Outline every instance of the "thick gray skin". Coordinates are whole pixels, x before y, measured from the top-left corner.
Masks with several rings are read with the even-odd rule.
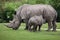
[[[17,17],[19,19],[19,21],[21,21],[21,19],[24,19],[26,23],[26,28],[25,29],[28,29],[28,21],[33,16],[37,15],[38,16],[42,15],[46,21],[48,22],[48,31],[50,31],[51,27],[53,26],[53,31],[56,31],[56,18],[57,18],[57,13],[56,10],[51,6],[50,5],[37,4],[37,5],[29,5],[30,4],[23,5],[19,7],[18,9],[16,10],[16,15],[19,15]],[[19,27],[19,26],[16,26],[16,27]],[[15,23],[16,21],[14,21]],[[9,25],[7,25],[9,27]],[[12,27],[14,26],[14,25]],[[14,20],[14,19],[13,19]],[[13,21],[12,22],[13,22]],[[14,23],[13,24],[14,24]],[[20,24],[20,23],[19,23]]]
[[[37,15],[38,16],[42,15],[44,18],[48,23],[48,30],[46,31],[50,31],[51,27],[52,28],[54,29],[51,31],[56,31],[56,23],[57,13],[55,9],[51,6],[49,5],[38,4],[36,5],[31,5],[22,9],[21,12],[21,18],[24,19],[25,19],[26,25],[26,29],[28,29],[28,22],[29,18],[31,18],[33,16]]]
[[[39,30],[40,32],[40,29],[43,23],[45,23],[45,21],[42,16],[42,15],[38,16],[34,16],[29,19],[28,24],[28,30],[31,31],[31,27],[33,26],[33,31],[35,32],[37,30],[37,26],[39,26],[38,32]]]
[[[19,27],[21,22],[17,16],[18,15],[15,15],[13,20],[11,21],[9,22],[11,23],[6,24],[7,27],[12,28],[14,29],[12,30],[17,30]]]

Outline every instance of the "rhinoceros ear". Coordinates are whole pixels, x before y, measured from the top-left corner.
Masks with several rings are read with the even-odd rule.
[[[16,15],[17,9],[14,10],[14,15]]]
[[[14,18],[16,14],[16,10],[15,9],[13,16]]]

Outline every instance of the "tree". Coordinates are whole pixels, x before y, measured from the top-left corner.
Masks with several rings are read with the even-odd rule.
[[[5,12],[4,8],[5,4],[4,6],[5,2],[5,0],[0,0],[0,22],[3,22],[4,18],[5,20],[6,14],[4,14],[4,10]]]

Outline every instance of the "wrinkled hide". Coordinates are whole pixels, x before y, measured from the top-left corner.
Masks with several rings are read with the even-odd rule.
[[[36,15],[37,16],[38,16],[42,15],[44,19],[48,22],[48,30],[49,32],[52,27],[54,32],[55,30],[56,32],[56,23],[57,13],[55,9],[50,5],[39,4],[33,5],[27,4],[23,4],[25,5],[20,6],[16,11],[17,18],[21,21],[23,18],[25,20],[26,24],[26,28],[24,29],[28,29],[28,22],[30,18]],[[15,21],[11,23],[17,22]],[[13,18],[13,20],[14,20],[14,19]],[[20,23],[19,22],[19,24],[20,24]],[[17,27],[18,27],[18,26],[17,25]]]
[[[39,26],[38,32],[39,30],[40,32],[40,29],[43,23],[45,23],[44,19],[43,19],[42,15],[40,16],[34,16],[29,19],[28,24],[28,30],[32,31],[31,30],[32,25],[33,27],[33,31],[36,31],[38,26]]]
[[[17,30],[19,27],[21,22],[16,15],[15,17],[14,15],[14,19],[11,21],[9,22],[11,23],[6,24],[7,27],[12,28],[15,30]]]
[[[57,13],[55,9],[50,5],[36,4],[38,5],[31,5],[22,9],[21,12],[21,18],[24,19],[25,19],[26,23],[26,29],[28,29],[28,20],[32,17],[36,15],[38,16],[42,15],[44,19],[48,22],[48,30],[49,32],[52,27],[54,32],[55,30],[56,32],[56,23]]]

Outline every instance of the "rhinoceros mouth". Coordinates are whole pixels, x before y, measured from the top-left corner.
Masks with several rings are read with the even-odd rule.
[[[8,26],[8,24],[4,24],[6,27],[11,28],[14,30],[15,30],[19,29],[17,27],[15,28],[11,27],[13,26]]]

